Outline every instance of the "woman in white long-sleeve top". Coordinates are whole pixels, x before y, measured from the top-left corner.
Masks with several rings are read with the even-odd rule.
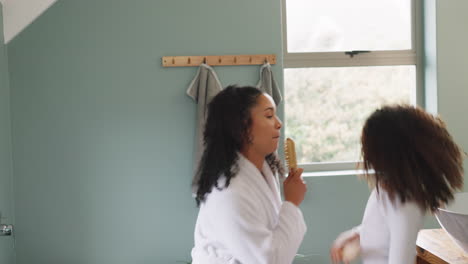
[[[375,111],[367,120],[363,129],[361,139],[364,168],[366,172],[365,177],[375,187],[370,196],[367,204],[361,225],[349,231],[342,233],[334,242],[331,249],[331,257],[334,263],[343,261],[342,251],[344,246],[356,239],[360,242],[362,260],[364,264],[414,264],[416,260],[416,241],[418,232],[423,224],[423,219],[426,212],[435,212],[437,208],[453,200],[453,192],[463,186],[462,152],[449,134],[443,121],[417,107],[402,105],[384,107]]]
[[[196,200],[200,208],[195,228],[194,239],[195,244],[192,253],[193,264],[219,264],[223,263],[236,264],[286,264],[292,262],[306,231],[306,226],[299,205],[303,201],[307,186],[301,177],[302,169],[289,172],[289,176],[283,183],[284,187],[285,203],[281,199],[276,175],[284,173],[281,164],[275,153],[279,145],[281,122],[276,114],[276,107],[271,97],[254,87],[242,87],[230,86],[216,95],[209,105],[204,134],[205,149],[198,169],[199,177]]]

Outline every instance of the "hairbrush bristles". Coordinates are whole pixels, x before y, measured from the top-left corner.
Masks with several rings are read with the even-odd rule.
[[[287,138],[285,142],[285,153],[286,163],[289,169],[296,169],[297,167],[296,153],[295,149],[295,145],[294,141],[290,138]]]

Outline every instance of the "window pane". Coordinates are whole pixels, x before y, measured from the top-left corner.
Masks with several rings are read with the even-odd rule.
[[[416,84],[416,77],[415,66],[348,67],[326,68],[297,68],[284,70],[285,84],[285,96],[286,136],[293,138],[296,142],[297,159],[299,163],[324,162],[337,162],[358,161],[360,157],[360,133],[365,120],[375,109],[384,104],[395,103],[404,103],[415,104]]]
[[[404,50],[411,49],[411,0],[405,0],[325,0],[286,0],[288,52],[326,52],[360,50]]]

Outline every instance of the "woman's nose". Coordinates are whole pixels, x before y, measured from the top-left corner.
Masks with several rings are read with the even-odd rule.
[[[280,119],[278,118],[280,117],[276,117],[276,122],[277,120],[276,124],[276,128],[279,129],[282,127],[282,123]]]

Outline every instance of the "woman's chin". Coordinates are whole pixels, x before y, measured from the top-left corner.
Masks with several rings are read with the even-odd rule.
[[[276,148],[273,148],[269,151],[268,152],[267,156],[276,152],[278,148],[278,146],[274,147]]]

